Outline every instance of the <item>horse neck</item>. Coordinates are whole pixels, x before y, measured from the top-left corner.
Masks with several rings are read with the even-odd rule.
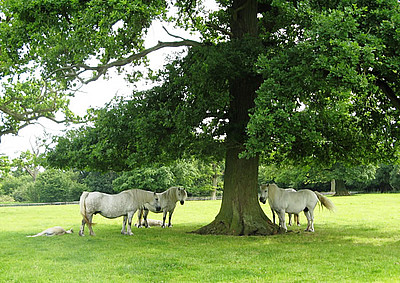
[[[178,201],[177,194],[177,188],[174,187],[170,188],[162,194],[165,194],[165,199],[168,199],[172,201]]]
[[[274,200],[279,194],[281,189],[278,186],[274,185],[275,186],[270,186],[268,190],[268,198],[272,200]]]

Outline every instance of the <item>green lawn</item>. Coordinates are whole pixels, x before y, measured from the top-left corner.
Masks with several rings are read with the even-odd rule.
[[[220,201],[187,201],[184,206],[178,204],[173,220],[174,228],[133,229],[134,236],[125,236],[120,234],[122,218],[111,220],[98,216],[94,217],[96,237],[78,237],[78,232],[81,219],[78,205],[29,207],[0,207],[0,282],[50,282],[209,282],[294,282],[298,281],[319,282],[391,282],[400,280],[400,194],[372,194],[332,198],[337,208],[336,214],[316,207],[315,233],[304,233],[306,221],[304,214],[300,216],[302,226],[288,229],[293,231],[283,235],[263,237],[202,236],[188,233],[212,221],[219,209]],[[26,235],[35,234],[46,228],[58,225],[76,230],[74,234],[55,237],[26,238]],[[269,205],[262,205],[266,212],[270,217]],[[150,218],[161,219],[160,215],[150,214]]]

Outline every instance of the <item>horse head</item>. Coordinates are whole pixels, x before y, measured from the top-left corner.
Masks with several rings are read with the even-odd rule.
[[[152,204],[151,205],[155,208],[156,212],[160,212],[161,210],[161,205],[160,200],[158,194],[154,192],[154,199]]]
[[[178,187],[176,191],[177,198],[180,202],[181,205],[183,205],[187,197],[187,193],[185,189],[185,188]]]
[[[264,204],[266,204],[266,200],[268,199],[268,189],[269,185],[264,184],[260,186],[260,195],[259,200]]]

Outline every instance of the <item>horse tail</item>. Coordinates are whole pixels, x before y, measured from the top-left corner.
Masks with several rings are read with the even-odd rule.
[[[87,217],[86,212],[86,207],[85,203],[86,199],[89,194],[89,192],[83,192],[80,198],[80,212],[88,226],[92,225],[95,223],[91,223]]]
[[[318,192],[315,191],[314,193],[315,193],[318,199],[322,205],[323,206],[325,206],[328,210],[335,211],[336,209],[336,208],[332,201],[328,198],[324,196]]]

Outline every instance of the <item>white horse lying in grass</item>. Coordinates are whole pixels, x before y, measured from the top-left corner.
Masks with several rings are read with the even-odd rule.
[[[149,219],[145,220],[147,221],[147,225],[149,225],[146,227],[161,226],[162,226],[163,222],[164,221],[159,220]],[[135,226],[140,228],[142,226],[146,226],[146,223],[143,219],[141,225],[139,225],[139,222],[135,223]]]
[[[285,220],[285,213],[299,214],[302,210],[307,218],[308,223],[306,231],[314,232],[314,209],[318,201],[324,206],[330,210],[335,210],[335,206],[330,200],[319,193],[308,190],[300,190],[296,192],[284,190],[280,188],[275,184],[270,184],[266,185],[261,185],[260,201],[265,204],[267,199],[272,210],[274,210],[278,215],[281,227],[287,231]]]
[[[121,233],[124,234],[133,235],[131,230],[132,218],[136,211],[146,205],[151,205],[157,211],[161,211],[160,201],[157,193],[136,189],[130,189],[132,190],[127,190],[115,195],[111,195],[99,192],[83,192],[80,198],[80,211],[83,217],[82,223],[79,234],[80,236],[84,236],[84,226],[87,224],[91,235],[95,235],[92,228],[92,219],[93,215],[98,213],[107,218],[116,218],[124,215]],[[128,220],[127,230],[125,232],[125,227]]]
[[[165,228],[165,225],[167,213],[169,213],[169,220],[168,227],[171,227],[172,225],[171,221],[172,215],[176,206],[176,202],[180,202],[181,205],[183,205],[187,197],[187,193],[185,189],[180,187],[172,187],[162,193],[157,194],[160,200],[161,207],[161,211],[157,211],[154,206],[150,204],[146,204],[143,209],[138,212],[138,223],[142,223],[141,221],[141,217],[143,214],[144,225],[147,229],[148,225],[147,218],[149,211],[157,213],[159,212],[163,212],[163,218],[162,227]],[[139,229],[142,225],[138,225]]]
[[[69,234],[73,233],[73,229],[66,230],[59,226],[54,226],[56,227],[49,228],[35,235],[27,236],[28,237],[48,236],[52,236],[59,235]]]

